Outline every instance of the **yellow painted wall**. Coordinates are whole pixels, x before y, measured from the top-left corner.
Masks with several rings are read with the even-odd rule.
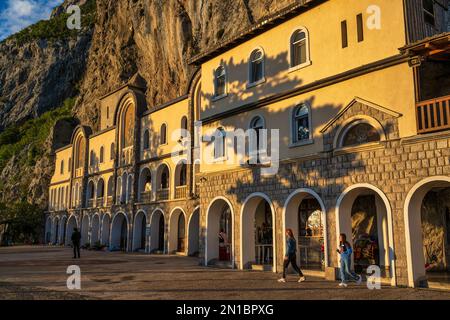
[[[69,180],[71,175],[69,171],[70,166],[69,165],[69,161],[71,160],[72,154],[72,147],[67,147],[67,148],[57,151],[55,155],[55,170],[51,180],[51,184],[53,184],[68,180]],[[61,174],[61,160],[62,162],[63,160],[64,164],[63,172]]]
[[[329,1],[298,16],[262,34],[257,36],[213,59],[202,65],[202,118],[226,111],[271,95],[311,83],[318,80],[341,73],[366,64],[390,57],[399,54],[398,49],[405,44],[405,32],[402,0],[334,0]],[[290,36],[298,27],[306,27],[309,33],[310,57],[311,65],[289,73],[289,50]],[[250,89],[246,88],[248,80],[248,60],[251,53],[256,47],[261,47],[265,53],[265,68],[266,82]],[[357,43],[356,15],[362,12],[365,23],[368,19],[367,8],[372,5],[378,5],[381,10],[381,30],[370,30],[364,25],[364,42]],[[228,78],[228,97],[212,102],[214,91],[213,72],[221,63],[226,67]],[[349,46],[343,49],[341,39],[341,20],[347,20]]]
[[[141,158],[143,160],[159,156],[168,154],[176,150],[182,150],[182,148],[178,141],[181,136],[180,127],[181,129],[181,120],[183,116],[188,116],[188,100],[185,99],[158,111],[152,113],[141,118]],[[160,144],[160,130],[163,123],[167,124],[167,144],[163,145]],[[144,145],[143,140],[144,133],[146,129],[150,130],[150,148],[147,150],[143,150]]]
[[[203,126],[203,133],[211,133],[219,127],[223,127],[228,131],[238,128],[247,129],[252,118],[257,115],[261,115],[265,119],[266,129],[279,129],[280,145],[280,160],[300,157],[314,154],[323,151],[323,136],[320,131],[328,121],[332,119],[339,111],[350,103],[356,97],[357,97],[403,114],[399,119],[399,128],[401,136],[410,136],[416,134],[416,127],[414,109],[414,91],[412,69],[406,63],[362,76],[287,99],[275,103],[261,108],[246,112]],[[294,147],[289,147],[291,139],[291,129],[290,124],[292,111],[295,106],[304,102],[308,103],[312,110],[312,129],[314,144]],[[201,168],[202,172],[216,171],[235,168],[236,164],[227,165],[223,163],[214,163],[208,164],[202,163]],[[212,155],[214,144],[203,142],[204,154]],[[229,157],[234,157],[234,149],[231,145],[227,149]]]
[[[114,165],[114,161],[111,157],[111,144],[115,142],[116,134],[116,130],[112,129],[102,133],[102,134],[89,138],[89,157],[91,156],[91,150],[94,151],[94,156],[95,160],[94,162],[94,166],[91,166],[91,162],[90,157],[89,160],[89,172],[90,174],[107,170],[112,169]],[[102,146],[104,149],[104,159],[103,163],[100,163],[100,150]]]

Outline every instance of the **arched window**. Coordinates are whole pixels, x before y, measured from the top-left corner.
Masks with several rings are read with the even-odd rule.
[[[215,86],[214,96],[217,97],[225,96],[226,94],[226,71],[224,66],[220,66],[215,70],[214,75],[214,88]]]
[[[105,180],[101,179],[97,182],[97,198],[103,198],[105,193],[105,190],[104,181]]]
[[[296,143],[308,140],[311,138],[310,131],[311,127],[310,118],[310,114],[308,106],[303,103],[295,108],[293,115],[293,142]]]
[[[353,146],[373,142],[377,142],[381,140],[380,134],[377,129],[368,123],[362,122],[357,123],[349,126],[349,128],[344,132],[341,145],[342,147]]]
[[[113,142],[110,147],[110,160],[114,160],[115,156],[115,145]]]
[[[186,163],[182,162],[184,163],[179,164],[178,177],[178,186],[185,186],[187,183],[187,167]]]
[[[186,137],[188,128],[188,120],[186,116],[183,116],[181,120],[181,131],[182,129],[181,135],[183,138]]]
[[[143,146],[144,150],[146,150],[150,148],[150,135],[148,130],[145,130],[143,138]]]
[[[167,166],[165,165],[164,164],[161,173],[160,180],[160,184],[159,189],[161,190],[168,189],[169,187],[169,171]]]
[[[292,35],[290,39],[290,56],[291,62],[290,64],[291,68],[297,67],[303,65],[309,61],[309,57],[308,38],[306,29],[297,29]]]
[[[263,148],[264,146],[263,141],[261,141],[261,134],[262,134],[261,130],[265,128],[264,119],[260,116],[255,116],[250,123],[250,129],[254,130],[253,131],[250,135],[250,146],[249,153],[250,159],[255,159],[258,163],[260,159],[260,153],[264,152]],[[253,141],[254,138],[257,141]]]
[[[60,174],[64,174],[64,160],[61,160],[60,165]]]
[[[90,153],[90,165],[92,168],[95,164],[95,154],[93,150],[91,150]]]
[[[100,149],[100,154],[99,159],[100,157],[100,163],[103,163],[104,161],[104,148],[102,145]]]
[[[217,159],[224,158],[226,153],[226,133],[224,129],[222,128],[218,128],[220,129],[217,129],[214,135],[214,158]]]
[[[134,109],[132,105],[129,105],[124,115],[124,127],[123,131],[124,137],[124,143],[123,148],[125,148],[129,147],[133,145],[134,133]]]
[[[76,151],[77,149],[77,158],[75,163],[76,163],[75,167],[76,169],[81,168],[84,166],[85,152],[85,143],[83,138],[81,136],[78,141]]]
[[[162,124],[161,126],[160,135],[160,144],[163,145],[167,143],[167,126],[166,124]]]
[[[249,67],[249,84],[253,84],[258,83],[264,79],[264,54],[262,50],[261,49],[257,49],[252,52],[250,56]]]

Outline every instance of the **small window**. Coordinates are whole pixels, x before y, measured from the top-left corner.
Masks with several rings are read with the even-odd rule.
[[[61,160],[60,165],[60,174],[64,174],[64,160]]]
[[[167,142],[167,126],[166,124],[162,124],[161,126],[160,135],[160,143],[161,145],[165,145]]]
[[[109,106],[107,106],[106,111],[106,118],[109,119]]]
[[[256,147],[256,150],[249,150],[249,154],[250,158],[255,158],[259,163],[260,159],[260,152],[264,152],[262,143],[261,142],[261,131],[259,131],[265,129],[264,120],[261,116],[255,116],[250,123],[250,129],[253,129],[255,132],[256,143],[251,143],[250,145],[253,149],[253,146]],[[249,136],[252,137],[254,136]]]
[[[100,153],[99,157],[100,159],[100,163],[103,163],[104,161],[104,148],[103,145],[100,149]]]
[[[68,165],[68,172],[71,172],[72,164],[72,160],[73,159],[69,158]]]
[[[377,129],[371,125],[367,123],[359,123],[350,127],[345,134],[342,141],[342,147],[353,146],[372,142],[376,142],[380,141],[380,135]]]
[[[147,130],[145,130],[143,138],[143,146],[144,150],[148,150],[150,147],[150,138],[149,131]]]
[[[250,56],[250,63],[249,82],[250,84],[257,83],[263,80],[264,78],[264,54],[262,50],[260,49],[255,49]]]
[[[220,128],[216,130],[214,137],[214,158],[217,159],[224,158],[226,153],[225,154],[226,146],[226,133],[224,129]]]
[[[434,26],[435,24],[434,2],[434,1],[435,0],[423,0],[423,4],[424,18],[425,22],[429,24]]]
[[[357,38],[358,42],[362,42],[364,39],[363,22],[363,18],[362,14],[358,14],[357,17]]]
[[[348,47],[348,42],[347,25],[347,20],[346,22],[345,20],[341,22],[341,34],[342,44],[342,48],[344,48]]]
[[[226,74],[225,67],[223,66],[219,66],[215,71],[215,94],[214,92],[215,97],[220,97],[225,95],[226,93]]]
[[[95,154],[93,150],[91,150],[90,153],[90,166],[94,166],[95,164]]]
[[[307,56],[308,50],[307,45],[307,37],[306,32],[302,29],[301,29],[294,32],[291,37],[291,67],[295,67],[303,64],[307,62]]]
[[[187,134],[188,126],[188,120],[186,116],[183,116],[181,120],[181,126],[180,126],[182,131],[180,136],[184,138]]]
[[[114,160],[115,158],[115,145],[113,142],[110,147],[110,160]]]
[[[310,119],[309,107],[303,104],[296,107],[294,111],[293,124],[294,131],[293,136],[293,142],[295,143],[304,141],[310,139],[310,126],[311,128]]]

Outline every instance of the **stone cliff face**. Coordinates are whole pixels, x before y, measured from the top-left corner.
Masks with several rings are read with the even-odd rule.
[[[147,98],[150,107],[163,103],[184,93],[185,88],[193,69],[187,63],[188,58],[195,53],[201,52],[244,29],[259,19],[297,1],[291,0],[174,0],[167,1],[123,0],[97,0],[97,22],[88,60],[87,72],[82,84],[80,101],[77,114],[83,121],[95,126],[97,117],[95,106],[95,99],[122,84],[138,71],[148,83]]]
[[[200,52],[241,31],[261,18],[297,1],[293,0],[110,0],[96,0],[97,9],[94,28],[86,30],[75,39],[50,42],[44,39],[34,40],[20,45],[13,40],[8,40],[0,44],[0,129],[38,115],[47,110],[58,106],[67,98],[77,94],[78,99],[73,111],[79,121],[97,128],[98,114],[96,99],[124,83],[138,71],[147,82],[147,100],[150,107],[165,102],[183,94],[190,76],[194,70],[186,63],[191,55]],[[33,168],[26,168],[31,176],[20,183],[23,188],[28,188],[28,200],[46,204],[48,182],[53,170],[51,155],[54,144],[51,135],[44,148],[49,149]],[[19,163],[13,157],[3,171],[0,177],[4,182],[3,190],[7,192],[9,201],[15,199],[17,185],[8,185],[8,172],[22,170]],[[54,17],[64,13],[69,4],[84,4],[87,0],[67,0],[52,12]]]

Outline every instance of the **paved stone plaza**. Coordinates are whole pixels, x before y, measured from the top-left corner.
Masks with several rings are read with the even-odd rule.
[[[268,272],[259,272],[215,269],[198,266],[198,259],[178,256],[161,256],[104,252],[82,251],[82,260],[72,261],[71,249],[58,247],[12,247],[10,248],[0,248],[0,299],[344,299],[450,299],[450,292],[437,290],[383,287],[379,290],[368,290],[365,285],[358,286],[352,285],[345,289],[340,289],[337,282],[326,281],[319,278],[308,277],[307,282],[299,284],[293,276],[289,277],[290,282],[283,284],[277,282],[278,275]],[[69,291],[66,286],[67,277],[66,272],[67,266],[79,263],[82,273],[81,290],[76,292]]]

